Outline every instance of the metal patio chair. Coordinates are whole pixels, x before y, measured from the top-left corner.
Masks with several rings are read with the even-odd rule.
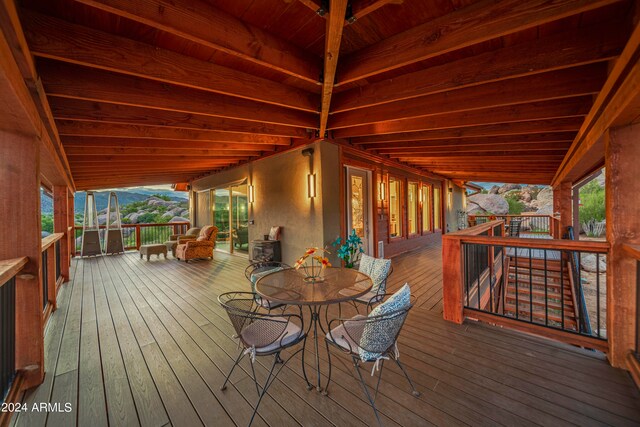
[[[271,272],[291,268],[290,266],[284,263],[275,261],[259,261],[253,263],[246,267],[245,272],[245,276],[251,284],[251,289],[253,293],[257,293],[255,288],[257,280],[263,276]],[[269,313],[272,309],[280,307],[284,311],[287,305],[277,302],[268,300],[256,294],[256,301],[259,306],[269,311]]]
[[[405,368],[399,360],[399,353],[397,345],[397,338],[403,326],[407,316],[415,301],[415,297],[411,297],[411,304],[395,311],[375,316],[368,316],[358,315],[352,318],[337,318],[329,321],[329,331],[325,338],[329,363],[329,368],[327,384],[325,391],[327,391],[331,380],[331,357],[328,345],[334,346],[351,357],[356,372],[368,400],[374,411],[377,421],[381,425],[379,414],[375,404],[384,367],[385,360],[393,360],[402,371],[412,390],[412,394],[416,397],[420,396],[409,376]],[[363,362],[373,362],[372,375],[379,367],[379,372],[374,395],[372,396],[360,371]],[[373,342],[362,340],[366,328],[370,334],[374,331],[376,338]],[[378,357],[362,360],[360,350],[371,353],[375,353]]]
[[[303,350],[302,346],[285,359],[281,358],[281,351],[295,346],[305,339],[302,311],[300,307],[300,314],[285,313],[276,315],[256,312],[256,294],[248,292],[229,292],[219,295],[218,300],[227,313],[236,333],[234,337],[239,340],[240,351],[220,390],[225,390],[230,377],[235,368],[247,354],[250,359],[252,376],[255,384],[258,397],[249,425],[252,424],[262,399],[285,364]],[[254,364],[256,357],[273,356],[273,362],[263,386],[258,383],[255,371]],[[275,368],[278,363],[282,364],[276,372]]]

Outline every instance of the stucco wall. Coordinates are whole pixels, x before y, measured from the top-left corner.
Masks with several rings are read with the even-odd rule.
[[[339,149],[333,144],[319,142],[305,147],[314,149],[313,159],[301,155],[302,149],[298,149],[272,156],[200,179],[192,183],[192,189],[198,191],[222,186],[247,178],[247,183],[255,186],[255,202],[249,206],[249,220],[255,223],[249,226],[249,240],[258,239],[268,232],[271,226],[278,225],[283,227],[281,240],[284,263],[292,263],[310,246],[323,246],[330,243],[339,233],[340,224]],[[311,172],[316,174],[317,197],[310,199],[307,194],[307,175]]]
[[[443,201],[445,209],[445,230],[448,232],[453,232],[458,231],[458,211],[462,211],[466,210],[466,189],[459,187],[450,181],[445,181],[445,192]],[[450,202],[449,188],[453,188],[452,196]]]

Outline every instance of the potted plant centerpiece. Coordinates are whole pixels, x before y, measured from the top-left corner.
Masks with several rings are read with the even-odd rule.
[[[357,234],[355,229],[352,229],[351,233],[344,239],[344,244],[341,237],[338,237],[333,244],[333,246],[337,247],[337,256],[344,261],[346,268],[354,268],[356,264],[359,260],[361,255],[364,251],[362,247],[362,240]]]

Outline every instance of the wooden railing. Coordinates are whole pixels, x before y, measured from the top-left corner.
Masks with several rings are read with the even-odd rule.
[[[445,319],[460,323],[467,317],[544,336],[577,345],[605,351],[607,347],[606,319],[602,314],[606,305],[606,283],[600,279],[600,264],[608,254],[609,244],[605,242],[589,242],[553,239],[503,237],[505,224],[501,218],[493,221],[443,236],[443,302]],[[586,273],[581,270],[582,256],[591,255],[595,264],[595,274],[590,273],[588,284],[583,280]],[[589,302],[585,304],[584,289],[588,285],[591,289]]]
[[[625,256],[635,261],[636,277],[636,316],[635,321],[636,331],[635,346],[634,351],[629,352],[627,356],[627,366],[637,386],[640,388],[640,245],[625,244],[622,246]]]
[[[168,240],[170,235],[177,234],[184,234],[190,226],[190,222],[176,222],[172,223],[160,223],[138,224],[124,224],[122,225],[125,250],[139,249],[142,244],[163,243]],[[81,246],[82,226],[75,225],[75,242],[74,246],[76,255],[80,252]],[[100,226],[101,230],[106,229],[106,226]]]
[[[15,402],[15,393],[20,387],[11,386],[16,383],[17,375],[15,359],[16,345],[16,277],[28,261],[28,257],[24,257],[8,260],[0,261],[0,402]],[[0,410],[0,425],[4,425],[10,415],[5,415],[8,414]]]
[[[61,256],[61,244],[60,240],[64,237],[64,233],[54,233],[42,239],[42,278],[42,308],[45,319],[57,308],[56,296],[58,288],[63,282],[63,278],[61,274],[61,266],[60,262]]]
[[[534,214],[524,214],[520,215],[468,215],[469,228],[496,220],[502,220],[508,226],[512,220],[519,220],[521,225],[520,229],[521,233],[530,234],[546,234],[558,239],[562,238],[559,218],[552,215]]]

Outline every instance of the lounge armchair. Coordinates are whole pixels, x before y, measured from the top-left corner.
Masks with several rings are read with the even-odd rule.
[[[245,245],[248,249],[249,239],[249,232],[248,227],[240,227],[234,231],[234,247],[238,249],[241,249]]]
[[[174,258],[176,257],[176,248],[178,244],[178,239],[182,237],[184,241],[189,238],[193,240],[197,239],[201,229],[197,227],[193,227],[188,229],[185,234],[173,234],[169,236],[169,240],[164,243],[167,249],[171,251]]]
[[[204,226],[201,230],[198,236],[195,240],[190,237],[179,237],[176,252],[176,258],[187,262],[192,259],[203,258],[213,258],[213,251],[215,246],[218,228],[214,226]]]

